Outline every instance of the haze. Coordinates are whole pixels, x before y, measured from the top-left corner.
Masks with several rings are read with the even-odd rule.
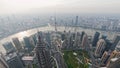
[[[22,13],[35,12],[48,13],[52,12],[53,14],[54,12],[61,13],[103,13],[118,14],[120,13],[120,0],[0,0],[0,14],[16,13]]]

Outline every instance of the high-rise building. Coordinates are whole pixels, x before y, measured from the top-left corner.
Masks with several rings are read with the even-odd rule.
[[[120,68],[120,58],[112,58],[110,61],[109,67],[108,65],[107,68]]]
[[[37,57],[40,68],[52,68],[52,67],[49,61],[50,61],[50,53],[46,46],[46,45],[43,40],[42,40],[40,36],[39,35],[38,41],[35,48],[36,56]]]
[[[13,53],[7,54],[5,57],[6,60],[9,66],[9,68],[24,68],[24,66],[19,56],[14,52]]]
[[[14,52],[15,50],[15,48],[11,42],[7,42],[3,44],[4,49],[5,47],[6,53]]]
[[[12,40],[18,52],[19,51],[23,48],[22,47],[21,44],[18,38],[12,38]]]
[[[46,34],[46,40],[50,45],[51,43],[51,37],[49,32],[47,33]]]
[[[81,36],[79,32],[77,32],[75,36],[74,45],[75,47],[73,48],[80,46],[81,42],[80,40],[80,36]],[[70,39],[69,38],[69,40],[70,40]]]
[[[66,39],[66,32],[65,30],[63,34],[61,34],[61,37],[62,41]]]
[[[102,66],[106,65],[111,53],[112,52],[109,52],[105,51],[101,58],[101,65],[104,65]]]
[[[32,37],[35,45],[37,42],[37,34],[36,34],[32,35]]]
[[[29,37],[24,37],[23,40],[24,38],[25,46],[25,50],[26,48],[28,52],[32,51],[34,47],[31,42]]]
[[[29,39],[30,43],[32,47],[35,46],[35,43],[32,36],[30,36]]]
[[[105,42],[106,40],[106,46],[105,51],[109,51],[112,45],[112,42],[111,41],[106,39]]]
[[[87,47],[88,45],[88,38],[87,34],[84,34],[82,40],[81,46],[83,49]]]
[[[113,45],[111,46],[111,50],[114,50],[116,46],[120,40],[120,36],[116,36],[113,40]]]
[[[80,40],[82,41],[83,37],[85,33],[83,30],[81,36]]]
[[[107,66],[109,66],[110,62],[111,59],[114,58],[119,58],[120,56],[120,51],[117,51],[116,50],[112,51],[112,52],[108,60],[107,59],[108,63],[107,61]]]
[[[5,60],[5,59],[2,53],[0,55],[0,68],[9,68],[9,67],[6,61]]]
[[[101,57],[104,52],[105,47],[106,43],[104,39],[100,39],[97,43],[97,46],[95,52],[95,56],[97,57]]]
[[[92,46],[96,46],[97,42],[98,42],[100,33],[98,32],[96,32],[93,39]]]

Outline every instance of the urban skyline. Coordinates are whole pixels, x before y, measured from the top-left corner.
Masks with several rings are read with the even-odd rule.
[[[9,0],[0,0],[0,68],[119,68],[120,66],[120,13],[120,1],[118,0]]]

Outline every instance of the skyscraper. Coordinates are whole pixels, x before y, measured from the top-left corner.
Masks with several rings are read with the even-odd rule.
[[[33,45],[32,45],[29,37],[24,37],[25,47],[27,50],[29,52],[33,50]]]
[[[95,56],[97,57],[101,57],[104,51],[106,43],[104,39],[100,39],[97,43],[97,46],[95,52]]]
[[[38,60],[38,62],[40,66],[40,68],[52,68],[52,67],[49,61],[50,61],[50,53],[47,48],[45,42],[44,44],[44,40],[43,42],[41,38],[39,35],[38,41],[35,48],[36,56]]]
[[[18,52],[19,51],[23,48],[22,47],[21,44],[18,38],[12,38],[12,40]]]
[[[116,46],[120,40],[120,36],[116,36],[113,40],[113,45],[111,46],[111,50],[114,50]]]
[[[81,45],[83,49],[87,47],[88,43],[88,38],[87,34],[84,34],[83,36]]]
[[[61,33],[61,37],[62,41],[66,39],[65,36],[66,38],[66,31],[64,31],[62,35]]]
[[[111,52],[109,52],[105,51],[101,58],[101,65],[106,65],[110,56]]]
[[[99,38],[100,33],[98,32],[96,32],[93,39],[92,46],[96,46],[97,43]]]
[[[81,36],[80,40],[82,41],[83,36],[85,33],[83,30]]]
[[[111,59],[114,58],[119,58],[120,56],[120,52],[115,50],[113,51],[112,52],[108,60],[107,59],[108,63],[107,61],[107,66],[109,66],[110,62]]]
[[[35,45],[37,42],[37,36],[36,38],[37,34],[36,34],[32,35],[32,37]]]
[[[51,37],[49,32],[47,33],[46,34],[46,40],[50,45],[51,43]]]
[[[80,40],[80,33],[78,31],[75,36],[74,45],[76,47],[80,46],[81,41]],[[70,40],[70,39],[69,38],[69,40]]]
[[[11,42],[7,42],[3,44],[4,49],[5,47],[6,53],[14,52],[15,50],[15,48]]]

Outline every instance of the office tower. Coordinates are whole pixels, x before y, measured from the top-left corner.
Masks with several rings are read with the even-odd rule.
[[[100,33],[98,32],[96,32],[93,39],[92,46],[96,46],[97,42],[98,42]]]
[[[3,44],[4,49],[5,47],[6,53],[10,53],[15,51],[15,48],[11,42],[7,42]]]
[[[111,46],[111,50],[114,50],[116,46],[120,40],[120,36],[116,36],[113,40],[113,45]]]
[[[101,58],[101,65],[105,66],[106,65],[111,53],[112,52],[109,52],[105,51]]]
[[[81,36],[79,32],[77,32],[75,41],[74,42],[75,46],[80,46],[81,42],[80,40],[80,36]]]
[[[110,61],[109,67],[108,65],[107,68],[120,68],[120,58],[112,58]]]
[[[37,36],[36,38],[37,34],[36,34],[32,35],[32,37],[35,45],[37,42]]]
[[[61,36],[62,41],[63,39],[62,44],[62,48],[65,49],[63,48],[67,49],[65,48],[71,48],[72,47],[71,43],[72,39],[72,35],[70,31],[68,32],[64,31],[64,32]]]
[[[48,49],[47,48],[46,43],[44,43],[44,42],[39,35],[38,40],[38,41],[35,48],[36,57],[38,60],[38,62],[40,66],[40,68],[52,68],[52,67],[49,61],[50,59],[50,53]]]
[[[24,40],[25,46],[25,50],[26,48],[28,52],[31,52],[32,51],[34,47],[31,42],[29,37],[25,37],[23,38]]]
[[[61,33],[61,37],[62,41],[66,39],[66,31],[64,31],[62,35]]]
[[[9,67],[6,61],[5,60],[5,59],[2,53],[0,53],[0,68],[9,68]]]
[[[34,41],[32,36],[29,37],[30,44],[34,47],[35,45]]]
[[[83,37],[85,33],[83,30],[81,36],[80,40],[82,41]]]
[[[44,34],[41,30],[40,32],[36,33],[41,36],[41,39],[44,39]]]
[[[73,48],[74,43],[72,34],[70,34],[69,41],[70,48]]]
[[[87,47],[88,45],[88,38],[87,34],[84,34],[82,40],[81,46],[83,49]]]
[[[101,57],[104,51],[106,43],[104,39],[100,39],[97,43],[97,46],[95,52],[95,56],[97,57]]]
[[[105,42],[106,40],[106,44],[105,51],[109,51],[112,45],[112,42],[111,41],[106,39]]]
[[[107,59],[108,63],[107,61],[107,66],[109,66],[110,62],[111,59],[114,58],[119,58],[120,56],[120,51],[117,51],[116,50],[112,51],[112,52],[108,60]]]
[[[12,40],[18,52],[22,49],[21,43],[20,42],[18,38],[12,38]]]
[[[23,64],[19,56],[14,52],[14,53],[7,54],[5,58],[9,66],[9,68],[24,68]]]
[[[77,42],[74,41],[75,42],[73,46],[73,38],[73,37],[71,32],[69,31],[66,35],[66,40],[65,38],[66,45],[68,49],[71,48],[73,48],[74,45],[77,46]],[[77,38],[76,39],[77,41]]]
[[[50,33],[48,33],[50,32],[46,33],[46,40],[50,45],[51,43]]]
[[[74,34],[75,32],[75,42],[77,37],[77,36],[78,24],[78,16],[76,16],[75,27]]]

